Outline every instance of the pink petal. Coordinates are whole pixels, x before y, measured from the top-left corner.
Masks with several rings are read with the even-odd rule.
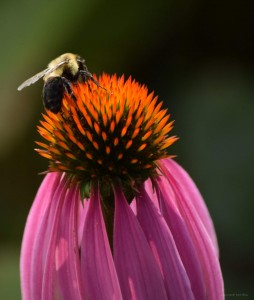
[[[37,290],[34,295],[32,291],[32,286],[34,281],[38,281],[38,287],[41,282],[39,276],[39,272],[41,269],[41,265],[37,272],[38,276],[32,277],[32,272],[33,264],[37,263],[32,260],[34,248],[36,248],[36,240],[35,238],[42,225],[45,214],[47,215],[53,194],[57,187],[59,183],[61,176],[59,173],[51,173],[47,174],[40,187],[36,196],[28,217],[25,229],[22,243],[21,256],[20,266],[21,272],[21,281],[22,299],[27,300],[31,299],[40,298],[41,293],[41,289]]]
[[[78,226],[78,244],[80,248],[83,236],[83,231],[86,217],[90,199],[86,199],[82,200],[80,198],[80,202],[78,212],[78,217],[77,215],[78,221],[77,220]]]
[[[181,188],[181,191],[186,199],[190,199],[188,201],[192,202],[195,209],[200,218],[204,225],[212,241],[217,252],[218,252],[218,246],[217,239],[212,220],[209,213],[207,208],[200,193],[195,184],[186,171],[178,164],[174,160],[170,159],[164,159],[163,162],[164,166],[165,166],[173,179],[178,183]]]
[[[152,250],[154,255],[163,275],[165,288],[169,299],[189,300],[194,299],[189,280],[176,247],[173,237],[165,221],[158,211],[143,187],[141,187],[140,193],[137,194],[137,216]]]
[[[86,299],[101,300],[99,299],[117,300],[122,298],[120,289],[108,240],[100,204],[99,187],[92,185],[91,190],[91,196],[85,222],[81,250],[81,257],[82,277],[85,288]]]
[[[196,248],[201,263],[202,271],[204,275],[204,279],[206,284],[206,298],[209,299],[217,299],[215,300],[223,299],[224,292],[223,281],[219,263],[217,253],[215,249],[211,238],[205,226],[204,227],[204,222],[200,217],[195,208],[192,201],[186,195],[182,187],[186,183],[185,181],[181,182],[176,181],[175,179],[166,168],[163,168],[163,171],[168,180],[171,185],[176,196],[178,207],[181,215],[185,221],[188,228],[189,233]]]
[[[84,293],[83,288],[81,284],[81,274],[79,253],[78,238],[78,226],[77,221],[78,211],[81,205],[81,200],[79,194],[79,187],[71,185],[66,193],[64,203],[63,203],[61,219],[59,223],[59,228],[57,233],[56,244],[56,251],[55,255],[56,263],[56,269],[57,273],[56,276],[58,281],[57,285],[59,288],[59,294],[61,295],[61,299],[78,299],[84,299]]]
[[[205,299],[205,288],[201,266],[198,253],[193,242],[186,224],[178,209],[177,204],[176,205],[177,200],[170,185],[164,177],[165,176],[159,176],[155,181],[155,185],[157,194],[160,204],[162,214],[170,229],[182,261],[189,278],[191,285],[192,291],[194,295],[195,299]]]
[[[130,204],[130,208],[131,208],[135,216],[136,215],[137,215],[136,201],[135,197]]]
[[[66,177],[60,182],[51,200],[50,209],[47,215],[43,219],[41,227],[36,236],[36,246],[34,249],[32,260],[33,258],[34,264],[32,270],[32,275],[31,279],[36,283],[33,289],[34,295],[41,289],[41,299],[49,300],[57,298],[60,291],[56,283],[56,275],[55,254],[57,242],[57,236],[63,203],[65,199],[66,193],[69,183]],[[39,277],[42,283],[38,282]],[[37,280],[33,280],[38,276]]]
[[[160,271],[144,234],[133,212],[129,206],[120,188],[116,186],[114,187],[115,201],[115,212],[114,235],[114,259],[124,299],[137,299],[142,300],[167,299],[167,298],[162,278]]]
[[[159,207],[159,205],[157,195],[152,182],[150,178],[145,181],[145,189],[147,193],[150,197],[152,201],[156,206],[158,209]]]
[[[35,203],[38,199],[48,204],[46,211],[38,206],[30,213],[29,218],[33,218],[35,227],[30,229],[35,231],[29,233],[33,239],[33,247],[30,258],[31,261],[29,275],[30,284],[29,289],[29,295],[26,299],[43,299],[47,300],[59,298],[64,299],[70,299],[73,297],[76,299],[83,299],[82,292],[82,288],[80,282],[80,272],[79,268],[80,264],[77,246],[77,226],[76,221],[77,208],[79,197],[77,197],[75,207],[75,192],[70,186],[70,182],[64,177],[61,178],[61,174],[57,176],[56,184],[51,186],[47,180],[54,176],[49,174],[42,185],[42,190],[46,192],[44,195],[45,199],[38,194]],[[45,190],[53,192],[48,195]],[[28,242],[24,239],[24,243]]]

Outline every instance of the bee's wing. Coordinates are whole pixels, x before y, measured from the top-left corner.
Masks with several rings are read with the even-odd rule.
[[[39,73],[38,73],[32,77],[28,79],[24,82],[18,87],[18,91],[19,91],[26,87],[31,85],[32,84],[36,82],[41,78],[50,72],[50,68],[49,70],[48,68],[44,70]]]
[[[53,72],[54,71],[62,65],[68,62],[69,60],[70,59],[65,59],[54,67],[52,68],[48,68],[38,73],[27,80],[20,85],[17,90],[19,91],[26,87],[31,85],[32,84],[36,82],[43,77],[49,73]]]

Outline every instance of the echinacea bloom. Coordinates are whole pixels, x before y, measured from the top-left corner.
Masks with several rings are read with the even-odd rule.
[[[140,299],[144,300],[165,299],[223,299],[223,281],[219,263],[216,237],[211,219],[202,197],[190,177],[172,158],[169,153],[169,147],[177,138],[169,135],[174,122],[169,122],[167,111],[152,93],[148,94],[148,89],[129,78],[126,82],[123,77],[111,76],[103,74],[98,80],[105,90],[90,82],[72,86],[76,101],[68,95],[64,96],[61,113],[55,114],[48,111],[42,115],[44,119],[38,129],[40,134],[46,141],[37,143],[41,148],[36,150],[50,161],[48,171],[39,189],[28,217],[23,240],[21,256],[21,279],[22,295],[24,300],[45,299],[90,299],[97,300]]]

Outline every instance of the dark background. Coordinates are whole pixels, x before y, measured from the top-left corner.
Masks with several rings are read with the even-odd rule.
[[[181,138],[172,148],[172,154],[177,154],[177,160],[191,175],[201,190],[214,221],[219,240],[221,263],[225,281],[226,296],[254,299],[253,275],[254,265],[253,213],[254,203],[253,191],[254,117],[254,16],[252,1],[191,1],[181,0],[161,1],[69,1],[21,1],[8,0],[0,2],[0,35],[1,41],[0,54],[0,167],[0,299],[20,299],[19,276],[19,252],[25,222],[35,194],[43,177],[37,174],[46,169],[47,161],[34,152],[35,140],[41,140],[35,128],[43,110],[41,99],[42,81],[20,92],[16,90],[18,85],[31,76],[44,69],[49,61],[66,52],[78,53],[86,59],[89,70],[99,75],[103,72],[131,75],[159,95],[176,121],[173,133]]]

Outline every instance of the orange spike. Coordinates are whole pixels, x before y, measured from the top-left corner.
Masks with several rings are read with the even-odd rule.
[[[46,122],[50,124],[54,127],[56,126],[54,125],[56,125],[54,121],[45,114],[42,114],[42,115]]]
[[[125,101],[121,101],[120,103],[120,107],[119,110],[121,117],[123,115],[125,106]]]
[[[38,126],[37,127],[38,129],[40,134],[42,134],[46,135],[50,134],[44,127]]]
[[[119,153],[121,154],[118,154],[117,159],[120,160],[122,159],[123,155],[123,153]]]
[[[62,142],[63,141],[58,141],[58,145],[64,149],[70,151],[70,150],[66,143]]]
[[[173,136],[165,140],[163,145],[159,148],[162,150],[168,148],[170,146],[180,138]]]
[[[76,105],[76,104],[72,97],[67,94],[65,94],[64,102],[65,101],[67,102],[64,104],[68,104],[68,105],[70,108],[71,110],[73,108],[74,109]]]
[[[72,142],[77,145],[79,145],[80,142],[76,139],[74,135],[70,135],[69,137]]]
[[[119,142],[119,140],[116,136],[116,138],[114,138],[114,146],[117,146]]]
[[[85,135],[85,131],[81,124],[79,119],[77,115],[75,114],[73,114],[73,120],[75,121],[75,125],[76,124],[79,131],[82,135]]]
[[[130,123],[131,125],[132,119],[132,115],[129,114],[129,115],[126,122],[126,127],[129,127]]]
[[[65,171],[69,170],[68,167],[62,165],[58,165],[58,167],[57,168],[63,171]]]
[[[122,118],[122,113],[119,111],[117,111],[115,116],[116,120],[116,124],[118,124],[120,120],[121,116]]]
[[[141,116],[137,121],[137,123],[135,125],[136,128],[140,127],[140,126],[142,123],[144,119],[144,116]]]
[[[165,140],[165,136],[163,135],[159,135],[153,142],[154,145],[156,145],[160,143],[164,138]]]
[[[154,131],[150,130],[140,139],[143,141],[144,141],[150,137],[153,132]]]
[[[67,123],[64,123],[63,125],[65,130],[67,131],[69,135],[73,135],[73,132],[70,127]]]
[[[111,151],[110,147],[108,146],[106,146],[105,151],[106,149],[106,154],[108,154],[109,155]]]
[[[133,139],[139,134],[140,130],[140,128],[135,128],[135,129],[131,137]]]
[[[40,121],[41,125],[50,132],[54,131],[53,130],[53,126],[50,124],[44,121]]]
[[[77,101],[77,103],[78,107],[82,114],[84,116],[88,115],[86,108],[84,107],[82,102],[81,101]]]
[[[149,104],[148,109],[147,107],[147,112],[146,119],[150,118],[152,113],[154,112],[154,110],[158,97],[157,95]]]
[[[76,158],[72,153],[66,152],[65,155],[70,158],[76,160]]]
[[[147,164],[143,166],[145,167],[143,168],[148,169],[153,167],[153,165],[151,164]]]
[[[107,140],[107,136],[105,132],[103,130],[101,133],[102,139],[103,137],[104,142]]]
[[[46,149],[48,149],[48,145],[41,142],[35,141],[36,144]]]
[[[112,116],[112,111],[110,106],[107,106],[106,108],[106,112],[109,120],[111,120]]]
[[[52,113],[52,112],[47,110],[47,113],[50,118],[56,120],[57,122],[61,122],[63,120],[60,114],[59,113],[57,114]]]
[[[155,115],[154,119],[155,118],[158,123],[165,115],[167,113],[167,109],[165,109],[160,111]],[[169,117],[171,116],[169,115],[168,115]]]
[[[84,144],[81,144],[78,140],[77,145],[80,149],[84,151],[85,149],[86,148],[82,145]]]
[[[86,155],[88,159],[93,160],[93,157],[90,153],[86,152],[85,151],[85,155]]]
[[[161,134],[165,135],[172,130],[174,121],[173,121],[169,123],[162,129]]]
[[[116,115],[117,105],[118,104],[116,98],[117,97],[113,97],[112,101],[113,99],[112,103],[113,102],[112,110],[112,114],[115,115]]]
[[[126,126],[124,127],[123,128],[121,132],[121,137],[124,137],[127,131],[127,127]]]
[[[151,118],[146,124],[144,128],[144,131],[146,131],[151,128],[154,123],[155,123],[155,119],[153,118]]]
[[[90,114],[93,118],[95,120],[98,122],[98,114],[95,110],[93,106],[93,105],[90,104],[90,106],[87,102],[87,107]]]
[[[141,151],[145,149],[147,145],[146,143],[143,144],[136,150],[140,152]]]
[[[153,113],[155,116],[161,108],[161,107],[163,103],[162,101],[158,104],[157,105]],[[156,98],[156,100],[157,100],[157,99]]]
[[[115,123],[113,120],[110,124],[110,129],[111,133],[113,133],[115,128]]]
[[[87,130],[86,135],[90,142],[93,142],[93,138],[91,133],[88,131]]]
[[[39,149],[35,149],[40,155],[48,159],[52,159],[52,156],[49,154],[45,152],[43,152]]]
[[[161,131],[167,122],[169,118],[168,114],[167,116],[163,118],[154,130],[154,132],[155,134]]]
[[[94,123],[94,128],[97,134],[100,135],[100,128],[98,124],[96,123]]]
[[[135,115],[136,120],[138,120],[140,118],[141,114],[142,113],[144,108],[143,107],[142,105],[138,105],[140,106],[139,107],[136,113],[136,117]],[[138,103],[141,104],[139,103],[141,102],[136,102]]]
[[[133,159],[129,162],[131,162],[131,164],[135,164],[140,160],[137,159]]]
[[[147,105],[149,105],[152,101],[154,96],[154,92],[153,91],[146,97]]]
[[[56,142],[55,138],[54,138],[51,136],[47,134],[40,132],[41,136],[50,142],[55,143]]]
[[[63,141],[65,141],[65,139],[63,135],[61,135],[63,134],[58,131],[54,131],[54,135],[58,138]]]
[[[88,124],[92,129],[93,126],[92,121],[89,115],[86,115],[84,116]]]
[[[128,149],[130,148],[133,143],[133,141],[131,140],[129,140],[126,145],[125,148]]]
[[[106,113],[102,113],[102,118],[104,126],[106,127],[108,121]]]
[[[66,102],[63,102],[62,109],[62,113],[67,120],[70,116],[69,109],[66,105]]]
[[[93,145],[96,150],[99,150],[99,146],[97,142],[93,141]]]
[[[57,149],[53,147],[48,147],[48,151],[51,153],[53,153],[57,155],[61,155],[61,152]]]

